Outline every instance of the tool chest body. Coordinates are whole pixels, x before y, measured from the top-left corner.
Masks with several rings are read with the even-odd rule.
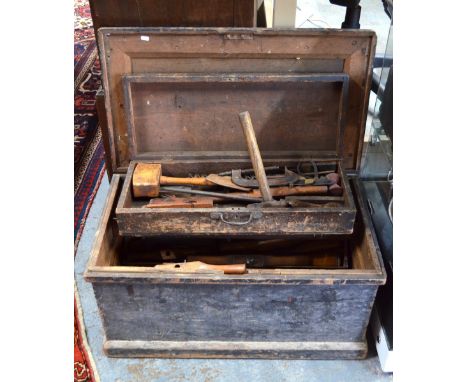
[[[347,179],[359,166],[376,36],[368,31],[318,30],[282,30],[198,28],[102,28],[99,33],[110,147],[114,175],[85,276],[92,283],[106,334],[105,350],[109,356],[137,357],[316,358],[363,358],[367,352],[365,333],[378,286],[385,282],[385,274],[366,211],[359,194],[359,181]],[[155,211],[145,208],[131,193],[131,176],[136,163],[161,163],[165,175],[207,174],[251,167],[236,115],[243,109],[251,112],[265,166],[280,164],[293,170],[312,161],[320,166],[334,164],[342,180],[344,202],[339,208],[291,209],[269,208],[254,210],[232,206],[204,209]],[[226,243],[248,247],[277,239],[280,243],[271,251],[279,254],[288,267],[262,266],[255,252],[241,251],[237,255],[254,266],[242,275],[229,275],[209,272],[179,273],[159,271],[148,265],[161,259],[157,249],[186,241],[192,246],[191,257],[205,256],[207,238],[221,248]],[[347,266],[319,267],[293,256],[287,242],[297,246],[298,241],[313,253],[330,244],[346,258]],[[220,249],[218,260],[227,254]],[[210,251],[213,261],[218,257]]]

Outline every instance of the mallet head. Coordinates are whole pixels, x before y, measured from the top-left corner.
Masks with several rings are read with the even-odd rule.
[[[135,198],[144,197],[158,197],[160,189],[160,179],[162,171],[161,164],[155,163],[138,163],[135,168],[133,174],[132,179],[132,183],[133,195]]]

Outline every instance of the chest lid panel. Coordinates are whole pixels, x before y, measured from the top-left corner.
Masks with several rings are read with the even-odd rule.
[[[194,152],[195,159],[202,150],[207,155],[237,155],[246,151],[237,117],[239,111],[249,110],[256,126],[260,148],[269,157],[285,151],[328,153],[342,158],[345,169],[357,169],[359,165],[371,77],[371,67],[375,46],[375,34],[370,31],[316,30],[289,30],[202,28],[102,28],[98,36],[102,55],[103,75],[113,171],[124,172],[132,158],[154,158],[158,155],[187,155]],[[346,120],[341,113],[344,84],[349,82]],[[327,73],[342,78],[338,81],[317,81],[318,77]],[[125,114],[125,83],[127,87],[127,108],[133,111],[131,116]],[[338,121],[337,115],[345,121],[342,127]],[[137,104],[131,106],[132,99],[138,100]]]
[[[182,158],[202,159],[211,158],[229,159],[248,158],[245,142],[237,114],[247,109],[252,116],[258,142],[264,158],[287,157],[323,157],[340,158],[342,154],[342,133],[348,93],[348,76],[344,74],[232,74],[174,74],[145,74],[124,76],[125,109],[128,121],[129,146],[131,158],[135,160],[154,160]]]

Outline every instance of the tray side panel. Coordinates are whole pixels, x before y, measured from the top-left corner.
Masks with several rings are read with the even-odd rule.
[[[117,219],[120,234],[124,236],[179,235],[227,235],[231,236],[242,235],[262,235],[266,236],[286,234],[302,235],[311,234],[352,234],[356,212],[348,209],[325,208],[312,210],[290,211],[284,208],[282,210],[266,209],[262,211],[249,210],[245,208],[233,210],[219,208],[213,209],[195,209],[176,211],[176,209],[169,209],[162,211],[135,209],[129,208],[126,213],[124,208],[120,210]]]
[[[293,235],[297,236],[315,234],[352,234],[356,215],[356,209],[346,175],[342,170],[341,165],[338,166],[342,182],[345,202],[344,206],[304,208],[264,208],[258,209],[242,207],[227,207],[219,206],[207,209],[198,208],[188,209],[173,208],[163,209],[154,209],[144,208],[142,204],[138,206],[132,204],[131,185],[133,170],[137,162],[131,161],[115,213],[120,235],[125,236],[215,235],[220,236],[254,236]]]

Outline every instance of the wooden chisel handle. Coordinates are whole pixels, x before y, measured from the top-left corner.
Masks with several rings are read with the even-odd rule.
[[[248,148],[249,153],[254,171],[259,185],[260,191],[264,201],[268,202],[273,200],[273,199],[268,182],[262,160],[251,119],[250,114],[247,110],[243,112],[239,113],[239,119],[241,123]]]
[[[204,186],[212,186],[215,184],[203,177],[193,178],[184,178],[172,177],[160,176],[160,185],[181,185]]]
[[[246,271],[246,265],[244,264],[230,264],[216,265],[204,263],[202,263],[203,265],[199,268],[202,269],[222,271],[226,274],[244,274]]]

